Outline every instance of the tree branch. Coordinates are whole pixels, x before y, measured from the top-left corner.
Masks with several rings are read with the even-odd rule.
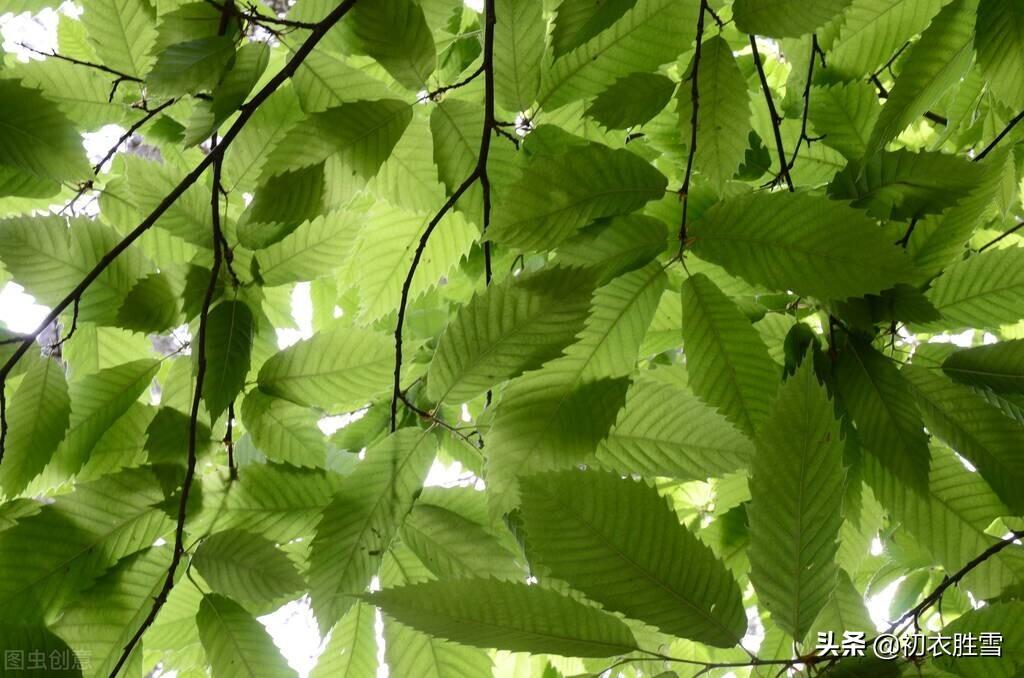
[[[687,236],[688,196],[691,182],[693,166],[698,140],[699,84],[699,68],[702,51],[705,12],[708,7],[707,0],[701,0],[696,27],[696,42],[692,70],[690,74],[691,88],[690,94],[691,104],[691,120],[690,141],[684,178],[679,194],[682,204],[682,210],[680,226],[678,237],[680,243],[679,256],[681,258]]]
[[[312,30],[317,28],[318,24],[314,23],[293,20],[260,14],[251,8],[249,11],[240,10],[231,3],[221,3],[214,0],[203,0],[208,4],[220,10],[238,18],[260,26],[266,28],[263,24],[271,24],[287,28]]]
[[[115,155],[119,148],[133,136],[140,128],[165,109],[175,103],[178,99],[172,98],[153,109],[149,109],[143,117],[131,125],[127,130],[106,153],[103,157],[93,168],[93,174],[98,175],[103,165]]]
[[[957,584],[972,571],[983,563],[1020,539],[1024,538],[1024,530],[1012,531],[1009,537],[995,543],[970,561],[954,574],[946,578],[927,596],[917,605],[909,610],[897,620],[891,624],[887,632],[892,633],[905,625],[907,621],[912,621],[916,624],[921,615],[929,608],[939,603],[946,590]]]
[[[208,318],[216,290],[222,257],[219,193],[215,188],[219,186],[223,154],[219,154],[213,164],[214,184],[211,202],[211,209],[213,236],[213,263],[199,318],[196,381],[189,422],[189,432],[186,468],[179,501],[175,532],[174,550],[163,585],[146,617],[124,648],[110,675],[115,678],[145,633],[155,620],[174,586],[176,571],[185,553],[184,540],[184,529],[187,516],[187,505],[197,466],[197,451],[198,419],[207,366],[206,348]]]
[[[1009,236],[1021,230],[1024,226],[1024,221],[1023,220],[1002,234],[981,246],[978,251],[981,252],[989,248]]]
[[[395,362],[390,417],[391,432],[397,429],[397,405],[402,396],[401,383],[401,371],[403,359],[402,341],[404,324],[412,282],[424,251],[434,230],[443,218],[455,205],[460,197],[477,181],[481,181],[484,195],[484,229],[488,226],[490,211],[490,187],[487,171],[487,164],[492,132],[497,128],[494,110],[493,50],[495,25],[494,0],[485,0],[485,21],[483,55],[483,62],[480,68],[464,82],[472,79],[482,72],[485,77],[485,112],[477,163],[469,175],[446,201],[430,221],[421,236],[403,284],[394,335],[395,341]],[[486,280],[490,281],[489,250],[485,250]]]
[[[820,55],[824,66],[824,54],[818,43],[816,34],[812,34],[812,42],[807,75],[803,93],[803,109],[801,123],[801,132],[790,159],[787,168],[787,172],[792,170],[798,155],[802,143],[806,142],[807,146],[810,147],[811,143],[820,139],[823,137],[809,137],[807,133],[807,128],[810,98],[810,93],[814,71],[815,58]]]
[[[132,82],[143,83],[143,79],[111,68],[105,65],[78,59],[65,55],[59,53],[54,50],[47,52],[42,51],[32,47],[24,43],[18,43],[19,47],[41,56],[49,58],[54,58],[77,65],[90,68],[115,76],[118,81],[128,81]]]
[[[889,92],[876,74],[872,74],[869,79],[875,86],[877,90],[877,96],[881,99],[887,99],[889,96]],[[931,111],[927,111],[923,114],[926,119],[944,126],[948,126],[948,119]]]
[[[248,102],[240,108],[239,115],[218,144],[171,191],[142,222],[103,256],[100,260],[66,296],[58,302],[35,330],[27,334],[18,347],[0,369],[0,390],[14,366],[26,352],[45,327],[54,320],[98,278],[120,254],[152,226],[203,173],[209,167],[223,156],[226,150],[255,112],[277,89],[295,73],[300,65],[331,28],[355,5],[356,0],[343,0],[311,33],[305,41],[297,48],[292,57],[278,73]],[[0,460],[4,451],[0,447]]]
[[[1009,121],[1009,122],[999,134],[976,156],[972,159],[976,162],[980,161],[986,157],[996,146],[1024,117],[1024,111],[1022,111]]]
[[[778,158],[780,163],[780,172],[775,181],[780,178],[784,179],[790,192],[795,190],[793,182],[790,175],[780,131],[780,125],[783,119],[778,115],[766,77],[754,35],[749,35],[749,42],[751,46],[755,64],[763,93],[765,97],[770,116]],[[812,68],[813,66],[813,54],[812,56]]]

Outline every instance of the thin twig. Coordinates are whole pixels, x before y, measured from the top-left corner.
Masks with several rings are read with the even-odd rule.
[[[980,161],[990,153],[1003,138],[1007,136],[1012,129],[1024,118],[1024,109],[1012,119],[1009,122],[999,134],[976,156],[972,159],[976,162]]]
[[[780,165],[780,172],[777,178],[784,179],[790,192],[795,190],[786,159],[786,155],[781,136],[780,127],[782,119],[778,114],[775,105],[767,80],[754,35],[749,35],[749,42],[751,47],[762,90],[766,101],[770,116],[778,158]]]
[[[251,11],[240,10],[231,3],[221,3],[214,0],[203,0],[208,4],[222,11],[226,11],[231,15],[258,25],[264,28],[268,28],[261,24],[268,23],[288,28],[313,30],[319,25],[316,23],[293,20],[272,16],[268,16]]]
[[[877,90],[877,96],[881,99],[888,99],[889,95],[889,91],[880,80],[877,75],[873,75],[868,78],[875,86]],[[923,116],[931,121],[944,126],[948,125],[948,119],[931,111],[926,111]]]
[[[699,100],[699,68],[702,51],[705,12],[708,7],[707,0],[701,0],[696,27],[696,43],[690,80],[691,117],[690,142],[683,182],[679,192],[682,210],[678,237],[679,243],[679,257],[681,260],[687,237],[688,200],[693,167],[698,142]]]
[[[1021,230],[1024,226],[1024,221],[1022,221],[1017,224],[1003,233],[980,247],[978,251],[981,252],[991,247],[1007,237]]]
[[[176,522],[174,549],[163,585],[146,617],[124,648],[110,675],[115,678],[159,613],[174,586],[176,571],[185,553],[184,540],[184,531],[187,515],[187,505],[197,466],[197,454],[198,420],[207,366],[206,345],[209,313],[215,295],[222,258],[221,240],[218,234],[220,227],[220,207],[218,194],[215,189],[212,193],[211,207],[213,236],[213,263],[199,318],[196,380],[190,415],[186,470],[181,489]],[[219,184],[222,161],[222,153],[213,164],[214,184]]]
[[[1024,530],[1012,531],[1010,536],[995,543],[974,558],[952,575],[947,577],[927,596],[917,605],[909,610],[892,624],[886,632],[893,633],[908,621],[912,619],[915,623],[926,610],[940,601],[946,590],[957,584],[976,568],[995,555],[1024,537]]]
[[[122,144],[126,142],[143,126],[162,111],[175,103],[177,99],[173,98],[166,101],[154,109],[149,109],[143,117],[131,125],[124,134],[121,135],[117,141],[106,153],[103,157],[93,168],[93,174],[98,175],[103,165],[114,156]]]
[[[910,222],[908,227],[903,237],[902,237],[895,243],[905,249],[907,248],[910,238],[915,229],[919,219],[918,217],[914,217]]]
[[[54,306],[36,329],[26,335],[22,342],[0,369],[0,390],[16,363],[25,355],[31,345],[47,326],[52,322],[76,299],[136,240],[151,227],[214,162],[223,156],[226,150],[261,105],[286,81],[294,74],[308,55],[327,33],[355,4],[356,0],[343,0],[310,34],[306,40],[294,52],[291,58],[279,72],[248,102],[240,107],[238,116],[221,140],[164,198],[142,222],[106,253],[72,290]],[[0,460],[4,450],[0,446]]]
[[[440,87],[423,95],[416,103],[428,100],[437,102],[441,96],[449,91],[463,87],[469,84],[485,71],[485,65],[481,64],[478,68],[474,70],[471,74],[462,80],[452,84]]]
[[[482,71],[485,75],[485,112],[477,162],[474,168],[431,219],[420,238],[403,284],[394,335],[395,341],[395,364],[393,378],[393,389],[390,412],[390,431],[397,430],[397,406],[402,396],[401,383],[401,373],[403,358],[402,344],[404,324],[412,282],[425,249],[434,230],[443,218],[455,205],[461,196],[478,180],[487,182],[487,164],[492,132],[496,129],[493,99],[493,50],[495,21],[494,0],[485,0],[485,22]],[[489,206],[485,204],[485,219],[489,219]]]
[[[77,65],[90,68],[107,73],[116,77],[121,81],[127,81],[143,83],[144,79],[111,68],[105,65],[79,59],[58,53],[54,50],[47,52],[42,51],[32,47],[24,43],[18,43],[20,47],[35,54],[49,58],[54,58]]]
[[[812,42],[806,81],[803,91],[803,106],[800,135],[795,146],[787,167],[787,174],[794,166],[802,143],[806,142],[808,149],[812,142],[820,140],[822,136],[810,137],[807,133],[807,129],[811,89],[814,71],[815,58],[820,54],[824,61],[824,54],[818,43],[816,34],[812,34]]]

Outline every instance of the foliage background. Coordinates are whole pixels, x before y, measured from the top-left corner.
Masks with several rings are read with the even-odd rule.
[[[1024,5],[1006,0],[737,0],[730,2],[488,0],[476,8],[451,0],[300,0],[293,8],[169,0],[87,0],[53,14],[49,0],[9,0],[3,11],[57,17],[55,43],[44,47],[6,29],[0,98],[0,284],[17,285],[48,310],[37,328],[0,329],[3,441],[0,468],[0,643],[6,650],[76,652],[85,666],[42,674],[293,675],[258,618],[308,603],[326,643],[312,675],[478,676],[835,673],[1015,675],[1024,669],[1024,531],[1024,264],[1020,242],[1024,99]],[[816,633],[916,629],[1004,633],[1001,660],[837,661],[815,653]],[[461,468],[460,484],[427,483],[431,468]],[[295,343],[297,298],[313,333]],[[884,590],[890,603],[873,623],[867,605]]]

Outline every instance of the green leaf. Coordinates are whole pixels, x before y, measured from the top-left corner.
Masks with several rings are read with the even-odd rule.
[[[747,145],[747,135],[750,129],[750,102],[745,79],[739,68],[728,43],[719,35],[704,41],[698,76],[699,95],[698,128],[698,140],[694,164],[720,192],[726,182],[732,177],[743,160]],[[684,97],[687,106],[692,105],[688,98],[690,89],[684,84],[679,90],[679,96]],[[687,114],[683,121],[688,127],[691,117]]]
[[[101,370],[71,383],[69,389],[72,410],[68,431],[44,474],[44,482],[57,484],[77,472],[88,459],[92,451],[107,429],[117,421],[150,385],[159,367],[158,360],[144,359]]]
[[[51,504],[40,508],[38,513],[22,518],[15,526],[0,532],[0,602],[22,624],[35,620],[52,622],[75,594],[91,585],[106,569],[124,557],[151,546],[155,540],[174,526],[163,510],[154,507],[165,498],[153,474],[150,470],[132,469],[89,483],[78,484],[72,493],[60,496]]]
[[[43,470],[64,437],[69,424],[70,402],[63,369],[57,361],[49,358],[39,357],[32,360],[25,375],[12,397],[6,415],[7,433],[3,463],[0,467],[0,486],[7,497],[14,497],[21,493],[31,480]]]
[[[424,230],[434,215],[430,213],[414,212],[379,202],[374,204],[364,220],[351,261],[374,261],[374,267],[360,267],[353,282],[359,290],[359,312],[357,320],[361,324],[370,323],[396,310],[400,302],[403,285]],[[478,228],[468,221],[461,212],[449,211],[439,223],[423,252],[420,263],[410,287],[409,300],[414,301],[441,282],[469,253],[479,234]]]
[[[877,152],[934,104],[950,87],[958,82],[970,65],[973,54],[975,16],[978,0],[954,0],[939,13],[917,43],[913,47],[894,85],[874,127],[868,145],[868,155]]]
[[[840,14],[851,4],[852,0],[830,0],[808,4],[799,0],[735,0],[733,7],[733,14],[737,27],[741,32],[766,36],[775,38],[798,37],[818,30]]]
[[[697,273],[686,279],[681,286],[682,320],[682,338],[688,361],[687,366],[691,386],[695,394],[718,411],[745,433],[752,434],[765,419],[779,379],[778,369],[757,332],[730,299],[704,274]]]
[[[525,584],[482,579],[426,582],[384,590],[366,597],[390,617],[430,635],[477,647],[588,657],[610,657],[636,649],[636,642],[627,626],[612,615],[551,590]]]
[[[307,113],[320,112],[347,102],[387,98],[390,93],[386,85],[361,69],[351,65],[343,58],[320,49],[314,49],[299,67],[293,79],[296,94],[303,111]]]
[[[153,59],[149,55],[157,36],[155,29],[156,14],[149,0],[83,0],[82,22],[88,33],[89,41],[104,64],[116,70],[135,77],[144,77],[149,71]]]
[[[35,177],[60,181],[72,181],[88,177],[90,170],[79,133],[56,104],[44,98],[37,90],[26,87],[15,80],[0,80],[0,98],[4,103],[0,116],[0,165],[26,172]]]
[[[69,119],[86,130],[96,129],[108,123],[119,123],[124,120],[127,109],[123,104],[109,101],[111,86],[110,80],[98,71],[53,58],[16,65],[12,72],[21,77],[24,85],[41,90],[47,99],[55,102]]]
[[[54,629],[78,654],[89,676],[109,675],[131,637],[140,626],[151,608],[152,600],[158,595],[166,580],[172,550],[170,546],[151,548],[122,560],[88,589],[73,603],[67,607]],[[141,651],[137,648],[132,656],[141,658]]]
[[[1019,673],[1024,663],[1024,603],[1017,601],[998,602],[978,609],[973,609],[942,628],[943,634],[952,637],[956,634],[966,638],[970,633],[978,640],[986,633],[999,633],[999,655],[956,657],[952,655],[937,657],[934,663],[940,668],[966,678],[1009,678]],[[991,640],[987,644],[989,653],[994,650]],[[979,654],[985,650],[977,645],[974,651]]]
[[[351,327],[338,323],[333,328],[325,330],[274,355],[265,362],[260,370],[258,379],[261,390],[273,395],[290,400],[301,405],[319,407],[325,410],[347,410],[364,405],[386,388],[394,366],[393,342],[387,337],[374,331]]]
[[[241,677],[274,677],[297,676],[296,672],[290,668],[274,644],[268,632],[257,620],[231,599],[214,593],[203,597],[196,619],[200,638],[214,678]]]
[[[497,104],[508,111],[517,112],[527,110],[534,101],[540,86],[541,64],[544,54],[544,41],[546,30],[541,4],[531,0],[495,0],[494,58],[495,98]]]
[[[117,324],[126,329],[138,332],[157,333],[170,329],[180,317],[178,296],[167,276],[162,273],[153,273],[139,279],[127,294],[117,314]]]
[[[326,459],[326,439],[317,427],[318,415],[312,410],[266,394],[254,389],[245,397],[241,407],[241,417],[256,446],[269,458],[298,466],[324,466]]]
[[[445,641],[420,632],[389,617],[384,617],[385,663],[398,675],[425,675],[440,678],[460,678],[464,676],[489,675],[492,671],[492,661],[488,652],[480,649]],[[403,543],[394,544],[385,557],[381,572],[381,585],[388,587],[433,580],[429,571]]]
[[[929,461],[928,438],[924,431],[921,417],[912,397],[910,385],[901,371],[868,343],[851,337],[839,354],[835,367],[835,378],[839,394],[856,427],[863,448],[890,472],[914,490],[922,492],[927,488]]]
[[[213,91],[211,101],[198,102],[189,121],[184,142],[186,147],[200,143],[216,131],[224,121],[232,115],[244,102],[246,98],[258,82],[269,62],[270,50],[265,43],[249,42],[238,49],[222,78]]]
[[[345,478],[334,500],[325,508],[312,543],[308,576],[313,608],[322,631],[330,628],[355,601],[354,597],[362,594],[380,565],[381,559],[412,506],[435,456],[436,440],[429,431],[412,428],[403,428],[371,447],[351,475]]]
[[[406,102],[395,99],[381,99],[374,101],[356,101],[342,104],[307,116],[304,122],[291,128],[283,137],[269,157],[263,171],[264,177],[317,164],[335,155],[343,168],[366,180],[373,176],[398,142],[412,118],[412,110]]]
[[[577,100],[597,94],[623,76],[636,72],[653,72],[659,65],[673,61],[692,39],[697,9],[696,5],[665,0],[639,0],[614,23],[608,22],[608,27],[555,60],[551,68],[544,71],[538,107],[553,110]],[[608,6],[622,7],[620,3],[609,2]]]
[[[844,19],[827,58],[829,77],[844,81],[858,80],[882,66],[899,48],[914,36],[924,30],[935,15],[947,4],[945,0],[854,0],[844,15]]]
[[[184,42],[170,46],[160,54],[152,69],[146,77],[147,91],[156,96],[174,96],[212,89],[220,78],[229,61],[235,54],[234,40],[228,36],[215,36]]]
[[[904,368],[903,372],[912,386],[914,396],[921,408],[925,424],[932,433],[947,442],[950,446],[974,465],[996,493],[1015,513],[1024,513],[1024,499],[1019,490],[1024,480],[1024,462],[1019,451],[1024,443],[1024,427],[1005,415],[969,387],[955,384],[937,372],[920,366],[911,365]]]
[[[245,529],[279,543],[285,543],[301,537],[311,537],[323,509],[331,500],[340,487],[341,476],[321,469],[298,468],[285,464],[252,464],[239,473],[240,478],[231,485],[230,489],[210,514],[196,517],[196,526],[189,528],[199,531],[201,526],[209,524],[209,531],[236,528]],[[209,479],[209,492],[215,492],[219,489],[213,479]]]
[[[923,496],[870,458],[866,458],[865,478],[880,502],[947,573],[955,573],[999,540],[985,532],[996,517],[1007,515],[1009,511],[979,474],[968,471],[954,453],[944,447],[933,447],[928,490]],[[962,585],[979,598],[997,597],[1004,589],[1019,588],[1024,582],[1024,553],[1010,547],[1001,551],[967,574]]]
[[[244,302],[227,300],[220,303],[210,311],[207,321],[207,353],[207,373],[203,389],[203,397],[212,420],[216,421],[242,390],[249,370],[254,330],[254,321],[252,312]]]
[[[845,469],[843,465],[843,443],[833,407],[823,386],[818,383],[811,359],[805,358],[801,366],[780,389],[769,416],[756,435],[757,451],[752,460],[750,485],[751,501],[749,506],[751,579],[760,601],[771,614],[772,621],[797,641],[804,637],[834,589],[838,570],[835,559],[838,548],[837,536],[843,521],[842,508]]]
[[[665,177],[637,155],[623,149],[613,150],[599,144],[592,144],[555,156],[540,156],[529,165],[519,181],[508,188],[494,208],[495,215],[487,233],[488,240],[521,249],[536,250],[554,247],[597,218],[626,214],[638,210],[648,202],[662,197],[667,183]]]
[[[975,42],[978,64],[992,91],[1003,103],[1016,109],[1024,108],[1024,31],[1024,8],[1017,3],[979,2],[978,9]]]
[[[956,204],[965,197],[980,183],[984,169],[968,160],[937,152],[912,153],[904,149],[895,151],[875,153],[862,164],[852,163],[835,177],[828,187],[828,195],[835,199],[852,201],[851,206],[864,209],[870,214],[880,219],[906,220],[939,213]]]
[[[310,676],[314,678],[377,678],[377,649],[374,625],[375,612],[373,606],[361,602],[352,606],[333,629],[329,640]],[[390,650],[390,641],[384,646]]]
[[[1024,339],[1015,339],[953,352],[942,364],[943,371],[954,380],[968,385],[988,388],[998,393],[1015,394],[1024,395]]]
[[[427,374],[427,394],[434,401],[464,402],[472,399],[503,380],[515,377],[561,355],[563,348],[573,342],[584,324],[595,282],[593,274],[585,270],[556,268],[518,277],[510,276],[503,282],[489,286],[461,308],[442,334]]]
[[[542,369],[525,374],[509,384],[502,396],[502,405],[488,436],[487,476],[491,494],[491,513],[498,516],[515,505],[518,494],[517,476],[527,470],[538,472],[570,467],[585,462],[611,427],[622,404],[640,347],[665,285],[665,275],[659,263],[653,262],[644,268],[623,275],[597,290],[593,297],[591,314],[577,342],[568,347],[563,357],[547,363]]]
[[[293,563],[265,537],[238,529],[216,532],[202,540],[193,557],[192,564],[212,590],[238,601],[246,601],[261,604],[279,602],[303,590],[304,582]]]
[[[863,82],[853,82],[826,86],[815,86],[811,88],[808,110],[808,117],[814,129],[822,136],[820,142],[842,153],[847,159],[856,160],[865,157],[871,131],[881,110],[871,85]]]
[[[436,63],[436,54],[433,37],[420,4],[401,0],[381,0],[377,2],[356,5],[342,26],[349,30],[348,37],[353,48],[374,58],[398,83],[416,92],[427,87],[429,76],[433,73]]]
[[[402,541],[423,563],[428,569],[442,579],[450,579],[464,577],[483,577],[514,581],[524,579],[525,571],[521,563],[516,563],[513,555],[479,525],[444,507],[418,503],[404,522],[400,532]]]
[[[808,193],[755,192],[721,201],[709,209],[690,228],[694,253],[753,284],[823,299],[842,299],[880,291],[900,282],[910,282],[913,272],[911,262],[902,249],[894,244],[868,217],[844,204]]]
[[[632,385],[614,426],[598,448],[597,459],[602,466],[626,475],[637,473],[649,478],[666,476],[684,480],[702,480],[734,471],[745,465],[754,452],[749,439],[724,417],[681,387],[648,379],[640,379]]]
[[[197,184],[188,189],[179,199],[175,201],[157,221],[156,225],[192,244],[211,249],[212,217],[208,187]],[[139,212],[147,214],[155,210],[162,200],[181,180],[184,173],[167,164],[160,164],[148,161],[140,157],[121,158],[125,165],[125,176],[127,180],[127,194]]]
[[[330,212],[305,222],[281,240],[270,245],[256,254],[263,283],[268,287],[301,281],[313,280],[332,273],[353,247],[360,223],[356,211]]]
[[[74,678],[82,676],[82,662],[65,642],[43,624],[6,623],[0,626],[0,641],[8,654],[8,665],[18,667],[6,672],[16,671],[19,675],[44,677],[59,673],[59,675]],[[78,660],[74,667],[54,672],[49,671],[47,661],[52,657],[56,657],[57,666],[63,665],[66,657],[71,663]],[[29,662],[24,659],[31,656]]]
[[[676,86],[672,80],[663,75],[648,73],[633,73],[620,78],[594,98],[585,113],[607,129],[617,130],[624,129],[647,122],[661,111],[671,98]]]
[[[595,4],[592,0],[564,0],[556,7],[552,30],[552,47],[556,58],[596,36],[617,21],[626,12],[636,4],[636,0],[601,0]]]
[[[927,296],[943,317],[943,321],[935,324],[950,329],[973,327],[979,329],[996,329],[1000,326],[1014,323],[1024,318],[1024,247],[1008,247],[1000,249],[989,250],[949,266],[934,284]]]
[[[389,158],[384,162],[376,176],[369,182],[367,190],[395,205],[416,212],[433,212],[444,202],[445,190],[438,177],[438,170],[433,161],[433,142],[427,117],[418,114],[413,119]]]
[[[552,573],[603,606],[652,625],[669,634],[723,647],[733,647],[746,632],[746,620],[738,585],[712,551],[684,527],[657,491],[643,484],[607,473],[570,471],[522,478],[522,508],[531,546],[538,558]],[[635,529],[642,522],[644,530]]]

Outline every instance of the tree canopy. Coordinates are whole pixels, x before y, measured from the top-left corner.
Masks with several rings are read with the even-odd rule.
[[[23,334],[0,322],[0,641],[10,675],[296,676],[260,618],[297,599],[311,610],[324,645],[312,676],[476,678],[822,674],[1017,676],[1024,668],[1024,225],[1024,4],[1016,0],[488,0],[299,0],[295,3],[167,0],[59,0],[6,0],[1,11],[57,17],[52,46],[16,42],[0,63],[0,286],[15,283],[49,311],[40,326]],[[1001,656],[880,656],[873,639],[917,633],[1001,634]],[[820,648],[822,637],[861,633],[866,655],[841,659]],[[427,482],[433,468],[458,482]]]

